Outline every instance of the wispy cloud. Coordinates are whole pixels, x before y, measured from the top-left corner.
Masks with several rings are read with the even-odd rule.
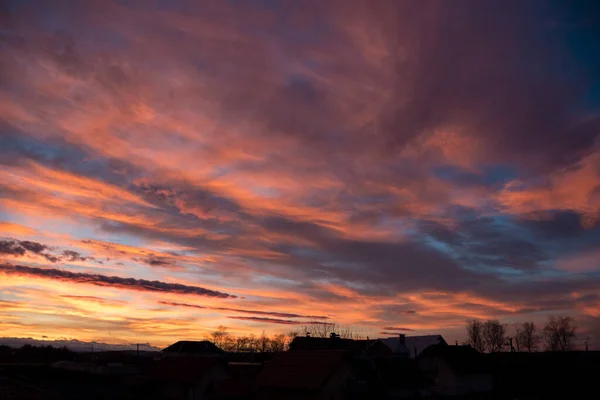
[[[157,281],[150,281],[142,279],[126,278],[93,274],[72,272],[64,270],[39,268],[19,265],[0,264],[0,272],[9,275],[13,275],[37,277],[71,282],[75,283],[86,284],[132,290],[178,294],[194,295],[221,298],[235,298],[236,296],[200,287]]]
[[[29,252],[40,256],[53,263],[55,263],[60,259],[53,255],[48,252],[49,248],[47,246],[40,243],[30,241],[8,240],[0,240],[0,253],[6,254],[14,256],[23,256],[27,252]]]
[[[321,321],[308,321],[288,320],[271,318],[261,317],[255,317],[233,316],[228,316],[227,318],[239,320],[271,324],[292,325],[298,325],[325,324]]]
[[[389,326],[382,328],[387,331],[404,331],[411,332],[415,330],[413,329],[412,329],[404,327],[392,327]]]
[[[276,317],[287,318],[303,318],[320,319],[322,320],[330,318],[326,316],[305,315],[289,313],[269,311],[248,310],[242,309],[231,308],[223,307],[212,307],[181,303],[161,301],[158,303],[165,305],[185,307],[202,309],[220,311],[231,311],[241,313],[260,315],[267,315]]]
[[[84,301],[93,302],[101,304],[126,304],[126,302],[124,301],[110,299],[106,299],[101,297],[93,296],[71,295],[61,295],[62,298],[66,298],[67,299]]]

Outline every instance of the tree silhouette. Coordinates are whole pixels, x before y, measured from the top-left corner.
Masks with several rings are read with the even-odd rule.
[[[551,316],[547,324],[544,329],[544,337],[548,351],[566,351],[573,348],[573,342],[576,337],[575,332],[577,327],[574,318],[567,316]]]
[[[485,352],[485,346],[483,336],[483,326],[482,322],[476,319],[467,321],[467,344],[475,349],[480,352]]]
[[[279,334],[274,336],[271,340],[270,344],[272,353],[273,352],[280,352],[284,351],[287,344],[287,340],[286,335],[283,334]]]
[[[266,352],[271,350],[271,345],[270,347],[271,340],[266,335],[264,330],[263,330],[261,335],[258,339],[258,350],[261,352]]]
[[[332,333],[336,333],[340,338],[349,339],[359,339],[361,336],[355,329],[349,326],[342,326],[332,323],[324,323],[317,322],[310,324],[301,326],[298,331],[290,332],[290,335],[299,336],[307,336],[308,333],[311,337],[324,338],[330,338]]]
[[[537,334],[537,328],[534,322],[525,322],[521,324],[516,324],[516,331],[517,333],[515,339],[517,346],[517,351],[525,351],[532,352],[537,350],[541,338],[539,334]]]
[[[485,344],[487,348],[490,353],[501,351],[506,343],[505,333],[506,331],[505,325],[501,324],[498,320],[489,320],[482,324],[483,330],[483,337]]]
[[[219,326],[216,331],[212,332],[210,336],[211,337],[211,341],[218,347],[223,349],[227,338],[228,338],[229,334],[226,327],[224,326]]]
[[[285,350],[293,337],[289,337],[284,334],[277,334],[272,337],[267,336],[264,330],[259,338],[253,334],[246,336],[234,336],[230,334],[225,326],[219,326],[216,331],[210,333],[206,338],[223,350],[227,352],[236,352],[240,353],[255,352],[280,352]]]

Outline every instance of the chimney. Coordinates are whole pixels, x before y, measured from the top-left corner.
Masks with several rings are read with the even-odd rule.
[[[399,334],[399,342],[401,345],[405,345],[406,339],[406,335],[404,334]]]

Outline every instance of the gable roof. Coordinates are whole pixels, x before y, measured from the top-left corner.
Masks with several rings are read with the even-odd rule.
[[[440,344],[445,345],[447,344],[441,335],[424,335],[420,336],[406,336],[404,346],[410,358],[415,358],[415,349],[417,356],[425,349],[431,346]],[[400,345],[400,341],[399,337],[389,337],[384,339],[379,339],[389,347],[396,353],[400,350],[405,351]]]
[[[190,383],[199,379],[203,376],[215,366],[219,364],[226,365],[225,361],[219,357],[209,357],[170,357],[155,361],[150,369],[150,375],[151,379],[160,381],[186,383]]]
[[[408,349],[405,345],[401,343],[399,338],[397,337],[389,337],[391,338],[378,339],[391,349],[394,354],[404,354],[408,355]]]
[[[410,353],[410,357],[414,357],[415,350],[416,348],[417,355],[427,348],[431,346],[440,344],[445,345],[447,344],[443,337],[440,335],[424,335],[420,336],[406,336],[405,344],[408,349]]]
[[[354,351],[357,345],[353,339],[345,339],[337,337],[323,338],[304,336],[296,336],[289,345],[290,351],[312,351],[335,350],[341,350]]]
[[[360,353],[362,353],[373,356],[385,356],[392,355],[393,353],[392,349],[380,340],[376,339],[374,340],[364,340],[366,341],[359,340],[357,345]],[[361,343],[364,342],[364,344]]]
[[[225,352],[209,341],[179,341],[162,350],[163,353],[195,354],[220,354]]]
[[[314,337],[298,336],[293,339],[289,346],[291,351],[314,351],[339,350],[348,351],[357,354],[364,353],[366,352],[375,345],[381,344],[380,339],[368,339],[364,340],[344,339],[339,337],[321,338]]]
[[[487,360],[485,359],[484,355],[468,345],[451,345],[453,346],[438,344],[438,345],[431,346],[421,352],[418,358],[439,358],[444,360],[455,372],[462,373],[481,373],[489,371]]]
[[[284,389],[307,390],[317,390],[325,384],[336,370],[346,362],[348,353],[343,351],[315,351],[309,352],[299,351],[281,353],[276,356],[270,361],[266,363],[264,369],[258,374],[258,386],[263,387]]]

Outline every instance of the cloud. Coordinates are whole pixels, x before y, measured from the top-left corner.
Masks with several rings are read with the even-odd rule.
[[[325,324],[321,321],[301,321],[278,319],[273,318],[255,317],[233,316],[228,316],[227,318],[239,320],[271,324],[294,325],[301,325],[305,324],[309,325],[314,324]]]
[[[381,328],[388,331],[406,331],[410,332],[415,330],[413,329],[403,327],[387,327]]]
[[[212,307],[195,305],[191,304],[171,302],[160,301],[159,303],[165,305],[186,307],[211,310],[224,311],[230,311],[249,314],[262,315],[267,315],[284,318],[302,318],[322,319],[327,319],[330,317],[324,316],[304,315],[289,313],[266,311],[247,310],[241,309],[221,307]]]
[[[295,314],[229,309],[219,310],[292,319],[316,319],[313,310],[374,329],[408,319],[411,327],[455,329],[467,316],[533,317],[565,308],[582,317],[594,307],[588,295],[600,286],[594,258],[598,251],[599,135],[596,64],[598,24],[588,18],[592,11],[544,2],[517,2],[487,7],[468,1],[459,4],[431,1],[415,7],[407,2],[351,0],[277,6],[263,2],[196,4],[175,1],[169,6],[93,0],[72,6],[26,7],[11,3],[0,52],[6,83],[0,83],[0,208],[13,221],[26,221],[34,232],[13,224],[0,226],[28,244],[13,240],[0,242],[2,256],[58,262],[91,263],[101,254],[134,276],[156,276],[161,282],[193,276],[216,285],[223,281],[266,309],[285,307]],[[30,239],[51,236],[52,249]],[[160,331],[146,322],[139,324],[145,333]],[[53,246],[60,241],[69,241],[69,251]],[[165,332],[181,322],[160,324]]]
[[[90,260],[100,264],[104,262],[100,260],[96,260],[96,258],[91,256],[82,256],[79,252],[71,250],[64,250],[59,253],[56,252],[56,248],[52,248],[42,243],[30,241],[22,241],[14,239],[0,241],[0,253],[9,254],[15,256],[22,256],[27,253],[31,253],[40,256],[53,263],[61,262],[65,261],[70,262],[82,262]]]
[[[147,259],[143,260],[145,263],[151,266],[159,266],[168,265],[169,263],[168,261],[161,259],[150,257]]]
[[[89,259],[94,261],[94,257],[85,257],[83,256],[79,253],[75,251],[69,250],[63,250],[62,254],[65,258],[66,261],[74,262],[77,261],[85,261]]]
[[[49,249],[48,247],[40,243],[30,241],[8,240],[2,240],[0,243],[0,252],[2,253],[9,254],[15,256],[23,256],[27,252],[29,252],[43,257],[50,262],[55,263],[60,260],[59,258],[47,252]]]
[[[26,250],[15,241],[11,241],[3,240],[1,241],[0,242],[0,253],[16,256],[21,256],[25,254]]]
[[[102,304],[126,304],[126,302],[124,301],[110,299],[106,299],[101,297],[93,296],[70,295],[61,295],[62,298],[66,298],[67,299],[85,301],[97,303]]]
[[[19,242],[20,246],[21,246],[27,250],[37,254],[39,254],[46,250],[48,250],[48,247],[42,244],[36,242],[26,241],[21,241]]]
[[[162,293],[183,294],[222,298],[236,298],[236,296],[200,287],[157,281],[150,281],[142,279],[115,277],[96,274],[80,273],[72,272],[64,270],[38,268],[18,265],[0,264],[0,272],[10,275],[29,276],[60,280],[70,282],[125,289]]]
[[[21,235],[32,235],[37,232],[33,229],[19,224],[7,222],[0,222],[0,231],[6,233]]]

